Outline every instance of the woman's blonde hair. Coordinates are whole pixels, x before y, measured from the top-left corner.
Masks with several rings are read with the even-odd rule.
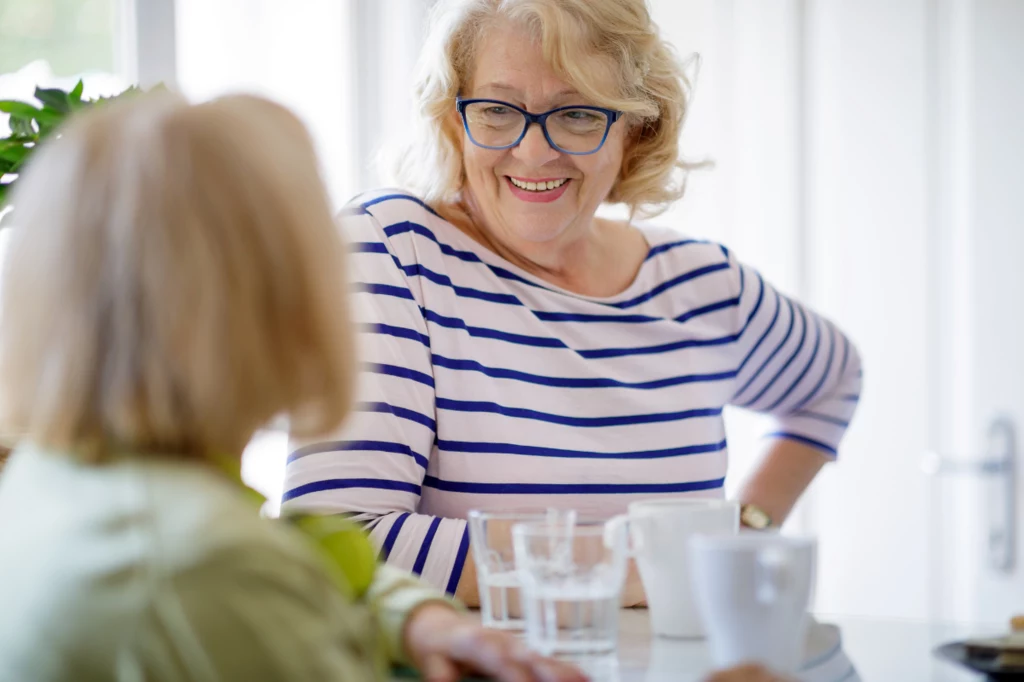
[[[397,155],[393,169],[399,183],[417,192],[436,209],[457,201],[465,179],[461,155],[462,129],[453,113],[457,94],[469,84],[481,35],[503,21],[527,28],[537,37],[546,61],[559,76],[591,101],[626,113],[626,123],[633,127],[620,175],[606,200],[628,205],[632,212],[649,216],[659,214],[683,194],[687,172],[696,166],[680,158],[679,139],[693,88],[671,46],[661,39],[644,0],[440,0],[432,10],[431,27],[421,54],[415,88],[417,119],[413,141]],[[606,69],[615,75],[618,86],[612,93],[602,84]]]
[[[204,457],[238,455],[254,431],[282,412],[289,414],[295,431],[316,436],[338,426],[350,407],[354,361],[344,292],[342,252],[310,139],[301,123],[284,108],[259,98],[237,96],[193,106],[173,95],[146,95],[85,113],[32,159],[13,197],[13,228],[0,293],[0,428],[20,434],[40,446],[65,450],[82,459],[99,460],[112,451]]]

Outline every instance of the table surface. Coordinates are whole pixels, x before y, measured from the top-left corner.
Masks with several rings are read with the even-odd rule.
[[[839,625],[846,655],[854,664],[863,682],[974,682],[983,678],[934,657],[933,650],[939,644],[980,634],[977,629],[963,626],[936,625],[918,621],[877,620],[861,618],[818,615],[819,622]],[[621,613],[619,650],[616,661],[606,666],[612,669],[602,674],[599,666],[595,678],[603,678],[613,682],[695,682],[704,679],[711,668],[705,642],[652,638],[647,611],[626,609]]]

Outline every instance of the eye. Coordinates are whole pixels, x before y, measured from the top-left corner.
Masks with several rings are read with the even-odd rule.
[[[570,110],[563,113],[565,117],[571,120],[583,122],[597,121],[602,118],[598,113],[587,110],[581,110],[577,109],[575,110]]]
[[[505,106],[497,105],[490,105],[484,109],[484,113],[487,115],[497,116],[510,114],[512,111],[509,107]]]

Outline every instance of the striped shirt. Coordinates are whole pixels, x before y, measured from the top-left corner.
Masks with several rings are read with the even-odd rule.
[[[658,496],[722,496],[728,461],[723,406],[738,405],[775,416],[770,436],[805,443],[833,457],[856,406],[862,379],[857,350],[833,324],[781,294],[722,245],[684,237],[672,230],[641,226],[650,249],[634,281],[621,294],[606,298],[587,297],[556,288],[483,248],[412,195],[391,191],[362,195],[346,212],[342,224],[348,242],[362,365],[356,409],[334,440],[298,446],[288,459],[283,504],[326,513],[354,513],[367,524],[387,560],[452,593],[458,583],[468,548],[465,517],[470,509],[574,508],[586,516],[619,514],[630,501]]]

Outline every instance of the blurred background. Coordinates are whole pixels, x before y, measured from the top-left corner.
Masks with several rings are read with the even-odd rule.
[[[703,59],[683,146],[690,158],[714,160],[715,169],[694,174],[685,199],[657,220],[691,235],[722,240],[786,292],[797,295],[834,319],[859,345],[867,372],[861,406],[835,465],[819,476],[788,528],[820,536],[818,611],[846,615],[993,622],[1024,606],[1024,516],[1015,429],[1024,415],[1024,178],[1020,169],[1024,151],[1024,0],[650,0],[653,15],[682,58],[698,52]],[[82,77],[88,96],[111,94],[131,84],[166,83],[198,101],[237,90],[267,95],[291,107],[306,121],[319,147],[325,180],[337,205],[384,180],[373,162],[379,149],[398,137],[410,114],[411,74],[423,33],[430,0],[0,0],[0,98],[29,98],[37,84],[69,87]],[[270,429],[251,443],[244,462],[247,481],[272,497],[279,493],[288,439]],[[733,491],[758,457],[758,418],[730,413],[730,486]]]

